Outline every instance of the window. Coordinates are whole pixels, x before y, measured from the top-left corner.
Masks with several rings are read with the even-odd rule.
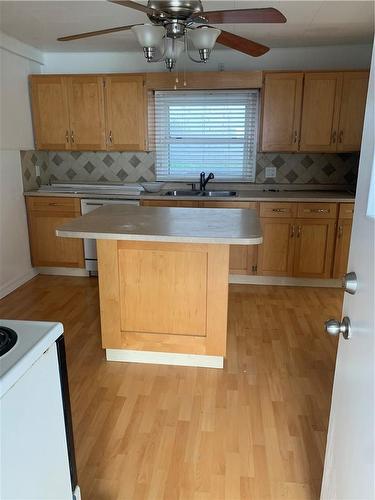
[[[183,181],[197,180],[201,171],[214,172],[216,180],[229,181],[255,181],[258,108],[259,93],[256,89],[246,91],[155,91],[154,102],[155,106],[153,119],[156,156],[156,180]]]

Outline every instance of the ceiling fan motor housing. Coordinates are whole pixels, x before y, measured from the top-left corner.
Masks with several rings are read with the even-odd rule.
[[[203,7],[200,0],[148,0],[148,7],[157,10],[170,14],[170,20],[172,19],[178,21],[187,21],[195,13],[199,13],[203,11]],[[158,16],[148,15],[149,19],[156,24],[164,24],[165,20],[165,16]]]

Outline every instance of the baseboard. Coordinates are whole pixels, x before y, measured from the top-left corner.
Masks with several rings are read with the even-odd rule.
[[[54,267],[38,267],[37,270],[38,273],[44,275],[72,276],[79,277],[88,277],[89,273],[86,269],[82,268],[76,268]]]
[[[224,364],[224,358],[220,356],[200,355],[194,354],[172,353],[148,351],[142,351],[123,349],[106,349],[106,357],[107,361],[114,361],[135,363],[158,364],[165,365],[184,366],[213,368],[223,368]]]
[[[24,284],[28,281],[35,277],[38,273],[34,268],[33,268],[28,271],[28,272],[14,280],[0,287],[0,299],[4,297],[12,292]]]
[[[251,275],[229,275],[229,283],[232,284],[270,285],[283,286],[319,287],[341,288],[342,284],[341,279],[324,279],[308,278],[286,277],[259,276]]]

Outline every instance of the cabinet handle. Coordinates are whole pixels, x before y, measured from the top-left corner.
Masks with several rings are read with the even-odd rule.
[[[341,143],[343,142],[343,130],[341,130],[339,134],[338,142]]]
[[[344,226],[340,225],[338,227],[338,238],[341,238],[343,234],[343,227]]]
[[[293,141],[295,145],[297,142],[298,134],[296,130],[294,132],[294,139]]]
[[[69,143],[69,132],[70,131],[66,130],[65,139],[66,137],[66,142]]]
[[[330,209],[306,209],[303,211],[310,213],[329,213],[330,211]]]
[[[288,210],[286,209],[278,208],[274,208],[273,207],[272,212],[281,213],[285,212]]]
[[[301,228],[302,230],[301,225],[298,225],[297,236],[297,238],[299,238],[301,234]]]
[[[336,143],[336,138],[337,134],[336,130],[334,131],[333,132],[332,137],[332,141],[331,141],[333,144]]]
[[[75,141],[74,136],[74,132],[72,129],[71,134],[71,141],[74,145]]]
[[[290,237],[293,238],[294,238],[295,234],[295,227],[294,223],[291,227],[291,232]]]
[[[112,132],[110,129],[109,136],[109,142],[111,145],[113,141],[112,136]]]

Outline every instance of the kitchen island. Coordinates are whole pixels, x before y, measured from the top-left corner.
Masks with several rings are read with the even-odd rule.
[[[109,205],[69,222],[57,229],[57,235],[70,238],[92,238],[97,240],[102,345],[106,352],[107,360],[212,367],[221,368],[226,354],[229,258],[229,245],[256,245],[262,242],[260,224],[255,209],[236,209],[232,210],[152,207],[141,207],[129,205]]]

